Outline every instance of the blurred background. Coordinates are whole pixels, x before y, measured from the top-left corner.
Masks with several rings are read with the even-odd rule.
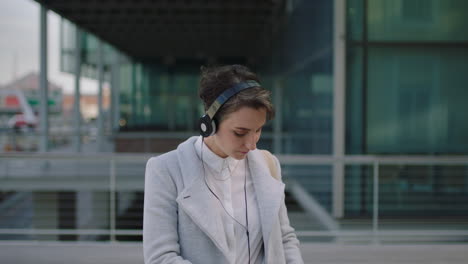
[[[197,120],[204,112],[197,93],[201,65],[245,64],[260,75],[263,86],[272,91],[277,116],[265,128],[258,147],[271,150],[280,159],[287,188],[287,205],[292,224],[302,242],[340,244],[403,244],[466,243],[468,239],[468,86],[468,2],[463,0],[102,0],[2,0],[0,6],[0,241],[107,242],[141,242],[144,175],[145,164],[148,158],[173,149],[189,136],[197,135]]]

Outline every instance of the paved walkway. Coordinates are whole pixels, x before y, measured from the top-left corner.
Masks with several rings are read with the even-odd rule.
[[[301,248],[306,263],[333,264],[454,264],[468,264],[468,244],[418,245],[349,245],[304,243]],[[143,264],[142,247],[141,243],[120,243],[116,244],[100,243],[88,243],[26,242],[11,242],[5,241],[0,243],[0,263],[5,264],[65,264],[127,264],[132,263]]]

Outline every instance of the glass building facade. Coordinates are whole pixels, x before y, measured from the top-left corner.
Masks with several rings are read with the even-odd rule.
[[[464,102],[468,96],[467,83],[468,39],[466,28],[468,21],[464,15],[468,9],[468,2],[459,0],[399,0],[395,1],[377,0],[348,0],[347,5],[347,55],[346,154],[407,155],[459,155],[468,153],[468,126],[465,115],[467,108]],[[468,169],[464,166],[448,166],[422,165],[418,166],[385,166],[381,168],[380,198],[381,214],[386,215],[436,215],[443,216],[467,214],[468,190]],[[368,166],[348,166],[346,181],[346,215],[370,215],[372,203],[372,172]]]
[[[279,89],[274,90],[273,96],[277,96],[275,103],[279,111],[275,122],[280,122],[280,129],[274,132],[280,134],[281,142],[280,148],[274,149],[275,154],[310,155],[332,155],[333,93],[333,1],[292,1],[287,9],[288,15],[288,20],[278,37],[271,60],[267,64],[271,66],[272,75],[279,83]],[[306,189],[326,211],[332,212],[332,165],[283,165],[283,173]]]
[[[468,155],[468,124],[465,120],[467,89],[468,36],[466,32],[468,3],[462,0],[347,0],[346,5],[346,77],[345,155]],[[286,7],[287,20],[277,32],[271,57],[250,65],[245,58],[217,58],[217,64],[246,63],[259,74],[265,88],[272,90],[277,112],[276,118],[266,126],[258,148],[268,148],[276,154],[308,155],[333,155],[333,104],[334,10],[333,1],[289,1]],[[200,66],[208,64],[208,59],[188,60],[181,58],[164,58],[158,61],[132,58],[109,46],[105,46],[107,79],[118,84],[118,137],[131,133],[136,137],[148,137],[165,141],[176,138],[178,143],[190,135],[197,135],[197,120],[204,112],[197,94]],[[468,169],[464,166],[438,166],[434,165],[396,166],[380,167],[381,216],[466,215],[468,211]],[[345,169],[344,197],[344,217],[371,216],[373,183],[371,166],[347,165]],[[332,165],[287,165],[282,169],[288,177],[297,181],[328,211],[332,212]],[[95,38],[89,34],[84,34],[82,42],[83,74],[95,78]],[[73,72],[73,59],[67,57],[73,49],[73,36],[67,36],[68,30],[62,25],[62,63],[64,71]],[[144,145],[122,149],[134,152],[148,150]],[[167,149],[149,148],[156,153]]]
[[[122,120],[125,120],[121,131],[185,131],[192,132],[196,130],[196,126],[197,118],[202,114],[202,109],[197,96],[197,87],[199,78],[197,68],[184,66],[174,68],[155,63],[139,63],[135,62],[121,66],[120,79],[122,86],[120,100],[120,115]]]
[[[348,1],[348,69],[347,154],[466,154],[468,147],[468,124],[465,117],[466,107],[463,102],[464,98],[468,98],[466,67],[468,48],[467,19],[461,19],[468,8],[468,2],[459,0],[399,1],[376,0],[378,1]]]

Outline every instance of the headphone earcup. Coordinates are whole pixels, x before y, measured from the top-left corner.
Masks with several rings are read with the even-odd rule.
[[[215,124],[208,115],[204,115],[199,119],[199,123],[200,135],[204,137],[207,137],[212,135],[216,129],[216,125]]]

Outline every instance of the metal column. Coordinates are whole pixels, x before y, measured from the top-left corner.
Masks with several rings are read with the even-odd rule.
[[[120,74],[120,54],[116,51],[114,51],[114,60],[112,64],[112,69],[111,76],[112,80],[111,87],[111,113],[110,117],[111,123],[111,127],[113,135],[119,130],[120,113],[119,108],[119,96]]]
[[[47,9],[43,6],[41,6],[40,11],[40,112],[40,122],[39,120],[40,128],[40,152],[48,152],[48,132],[49,128],[48,111],[48,92],[47,69]]]
[[[345,154],[345,96],[346,74],[346,17],[345,0],[334,0],[334,28],[333,39],[334,43],[333,74],[334,76],[333,89],[333,154],[334,158],[339,159],[343,158]],[[344,164],[342,160],[333,164],[333,204],[332,211],[334,217],[339,218],[343,217],[344,213]]]
[[[278,154],[282,153],[282,106],[281,104],[283,95],[282,94],[283,90],[282,81],[279,77],[275,77],[273,85],[273,94],[275,109],[276,114],[273,125],[273,153]]]
[[[104,126],[103,105],[103,90],[102,92],[103,86],[104,71],[103,64],[103,45],[101,40],[98,40],[98,107],[97,130],[97,136],[98,150],[99,152],[103,151],[104,139]]]
[[[75,43],[75,89],[74,112],[74,148],[75,152],[81,152],[81,120],[80,97],[80,86],[81,64],[81,30],[76,26]]]

